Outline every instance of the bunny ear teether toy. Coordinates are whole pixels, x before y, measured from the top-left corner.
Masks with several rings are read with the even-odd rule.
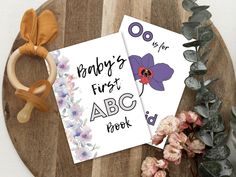
[[[34,107],[35,107],[41,111],[47,111],[48,109],[45,99],[50,93],[51,86],[54,82],[56,78],[56,65],[52,56],[47,50],[47,49],[41,46],[45,44],[56,36],[58,29],[56,19],[54,15],[51,11],[47,10],[43,11],[38,17],[35,10],[31,9],[26,11],[23,17],[21,22],[21,26],[20,30],[21,36],[27,43],[15,50],[10,57],[7,66],[7,73],[9,80],[12,85],[16,90],[15,94],[20,98],[26,100],[27,102],[24,108],[18,113],[17,118],[20,123],[24,123],[29,121],[31,113]],[[15,66],[17,61],[22,54],[31,55],[35,55],[47,60],[48,66],[49,66],[50,74],[47,80],[40,80],[31,85],[29,88],[21,84],[18,80],[16,76],[15,70]],[[37,94],[41,94],[40,96]]]

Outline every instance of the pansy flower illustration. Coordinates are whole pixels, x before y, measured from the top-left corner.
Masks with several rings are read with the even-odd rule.
[[[139,80],[139,81],[142,85],[142,90],[140,94],[140,96],[142,95],[144,90],[144,86],[148,84],[154,89],[160,91],[164,91],[165,89],[163,83],[163,81],[165,81],[169,80],[172,76],[174,72],[174,70],[168,65],[164,63],[162,63],[154,64],[154,60],[153,56],[149,53],[142,57],[135,55],[130,56],[129,58],[132,70],[135,80]]]

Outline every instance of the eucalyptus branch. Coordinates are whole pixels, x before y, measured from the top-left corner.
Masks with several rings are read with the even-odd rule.
[[[202,177],[210,177],[229,176],[233,173],[233,168],[229,160],[227,159],[230,154],[230,150],[227,145],[225,145],[226,136],[224,131],[225,129],[223,120],[220,114],[220,110],[222,102],[212,90],[208,87],[217,79],[212,79],[205,81],[204,77],[207,72],[207,60],[205,54],[209,48],[207,47],[211,42],[214,37],[214,33],[212,29],[212,23],[210,22],[211,14],[208,10],[209,6],[199,6],[196,2],[196,0],[183,0],[182,4],[184,9],[192,13],[187,22],[183,23],[182,29],[182,33],[187,39],[192,41],[187,43],[182,46],[190,48],[183,53],[185,59],[192,63],[189,74],[185,81],[186,86],[192,90],[196,92],[196,95],[194,111],[201,115],[204,120],[204,124],[196,133],[199,139],[201,139],[205,144],[207,146],[206,151],[198,165],[199,167],[199,172]],[[190,49],[194,48],[195,50]]]

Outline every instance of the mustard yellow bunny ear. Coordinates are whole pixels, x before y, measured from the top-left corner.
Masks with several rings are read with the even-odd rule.
[[[37,45],[41,46],[42,45],[48,42],[53,39],[56,35],[58,31],[58,27],[56,19],[53,13],[49,10],[44,10],[38,17],[38,28],[37,41]]]
[[[23,16],[21,23],[20,30],[21,36],[24,40],[29,42],[30,41],[34,43],[36,42],[37,36],[37,17],[36,12],[32,9],[30,9],[26,11]]]

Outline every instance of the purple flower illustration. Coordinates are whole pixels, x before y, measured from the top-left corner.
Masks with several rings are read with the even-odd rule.
[[[89,159],[92,155],[92,153],[86,148],[79,148],[79,149],[75,151],[76,157],[78,159],[81,161],[83,161]]]
[[[67,82],[65,78],[59,77],[61,78],[59,78],[55,81],[54,86],[56,90],[63,86],[67,84]]]
[[[80,138],[81,141],[90,141],[92,138],[91,129],[88,127],[84,127],[81,133]]]
[[[69,114],[70,118],[73,119],[77,119],[81,116],[83,111],[79,105],[78,104],[74,104],[70,107]]]
[[[71,133],[73,134],[71,135],[75,138],[79,138],[77,137],[81,136],[82,131],[80,127],[77,127],[73,129]]]
[[[65,107],[66,105],[66,100],[63,98],[62,97],[58,97],[57,102],[59,108],[61,109]]]
[[[61,57],[63,58],[59,61],[58,62],[57,66],[58,70],[58,73],[63,73],[69,70],[69,67],[68,62],[69,62],[68,58],[64,57]]]
[[[58,88],[55,88],[55,91],[58,95],[58,97],[63,98],[65,98],[68,94],[67,88],[64,86],[62,86]]]
[[[51,53],[53,57],[56,64],[56,66],[58,66],[59,60],[58,59],[60,55],[60,50],[58,50],[54,51],[53,53]]]
[[[67,128],[71,128],[75,127],[76,123],[74,121],[70,120],[66,120],[64,121],[63,122],[64,126]]]
[[[131,66],[135,80],[139,80],[142,85],[142,90],[140,96],[143,94],[144,89],[144,85],[145,85],[149,84],[152,88],[156,90],[163,91],[165,90],[163,83],[163,81],[169,80],[172,76],[174,72],[174,70],[168,65],[164,63],[162,63],[154,64],[154,60],[152,55],[149,53],[142,57],[135,55],[130,56],[129,58]]]

